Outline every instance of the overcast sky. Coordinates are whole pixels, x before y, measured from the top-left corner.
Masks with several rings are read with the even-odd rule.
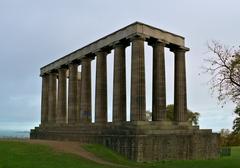
[[[231,128],[232,126],[234,104],[228,103],[222,108],[218,103],[215,96],[211,96],[207,83],[209,76],[200,72],[204,71],[200,67],[204,65],[203,59],[209,55],[207,48],[207,42],[214,40],[218,40],[223,43],[230,46],[240,44],[240,24],[239,20],[240,12],[239,8],[240,1],[236,0],[203,0],[199,1],[185,0],[123,0],[119,1],[109,0],[43,0],[39,1],[27,0],[0,0],[0,74],[1,78],[0,89],[0,129],[18,129],[25,130],[38,125],[40,120],[40,109],[41,79],[39,76],[40,67],[92,42],[133,22],[138,21],[181,35],[185,37],[186,44],[191,50],[187,54],[187,76],[188,108],[201,113],[200,122],[200,128],[210,128],[217,132],[222,128]],[[167,100],[167,103],[173,103],[173,54],[166,49]],[[150,47],[146,45],[145,55],[146,67],[147,109],[151,110],[151,69],[152,61],[151,57],[152,51]],[[112,104],[111,96],[112,92],[112,64],[113,58],[112,53],[108,56],[108,101],[109,117],[111,117],[110,113]],[[127,69],[130,71],[129,57],[128,57]],[[94,63],[93,63],[93,79],[95,74]],[[129,79],[127,84],[129,92],[130,86]],[[127,50],[128,56],[130,53],[130,46]],[[130,79],[129,74],[126,78]]]

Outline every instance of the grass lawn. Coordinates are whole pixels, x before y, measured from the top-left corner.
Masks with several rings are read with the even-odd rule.
[[[85,159],[75,155],[57,152],[53,150],[49,147],[45,145],[31,144],[24,142],[4,141],[0,141],[0,168],[93,168],[97,167],[102,168],[107,168],[110,166],[104,166]]]
[[[31,144],[23,142],[5,141],[0,141],[0,168],[109,168],[114,166],[107,166],[101,165],[72,154],[68,154],[54,151],[49,147],[45,145]],[[213,160],[185,161],[164,161],[156,163],[145,163],[141,164],[133,162],[128,160],[116,153],[100,145],[84,145],[85,149],[93,153],[100,158],[107,161],[123,165],[126,165],[126,167],[149,168],[236,168],[240,167],[240,147],[233,147],[231,157],[223,157],[217,160]]]

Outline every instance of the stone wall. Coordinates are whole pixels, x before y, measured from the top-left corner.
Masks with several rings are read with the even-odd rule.
[[[91,124],[87,126],[57,127],[38,127],[31,131],[31,139],[40,139],[63,140],[67,140],[78,141],[84,143],[92,143],[101,144],[121,154],[129,159],[141,162],[165,160],[178,160],[201,159],[214,159],[219,157],[219,135],[209,130],[199,130],[198,128],[192,127],[188,129],[180,129],[158,130],[151,125],[135,126],[131,126],[130,124],[122,125],[98,126]]]

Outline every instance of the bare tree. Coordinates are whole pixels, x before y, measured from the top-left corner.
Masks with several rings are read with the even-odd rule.
[[[225,104],[227,99],[233,100],[232,101],[237,104],[240,104],[240,47],[228,47],[216,41],[212,41],[209,45],[208,43],[208,48],[210,52],[211,53],[209,58],[204,60],[207,63],[204,68],[208,74],[209,72],[211,76],[211,78],[210,83],[212,91],[217,93],[219,102],[224,102]]]
[[[204,59],[207,64],[204,68],[205,68],[206,72],[210,73],[211,77],[210,83],[211,85],[211,89],[213,92],[217,92],[219,101],[226,103],[226,100],[229,99],[236,103],[236,107],[234,112],[237,116],[233,122],[233,135],[238,134],[240,133],[240,47],[228,47],[223,45],[216,41],[212,41],[212,43],[208,45],[208,48],[211,53],[210,57],[208,59]]]

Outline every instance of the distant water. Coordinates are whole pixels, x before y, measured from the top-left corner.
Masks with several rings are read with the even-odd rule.
[[[7,130],[0,130],[0,138],[29,138],[30,134],[30,132],[28,131],[21,131]]]

